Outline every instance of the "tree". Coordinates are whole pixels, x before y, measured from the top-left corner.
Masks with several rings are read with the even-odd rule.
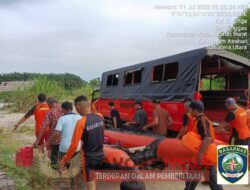
[[[229,31],[225,33],[221,33],[220,38],[219,44],[219,48],[226,49],[226,50],[239,55],[247,58],[250,59],[250,49],[249,45],[250,39],[250,9],[247,9],[241,16],[236,19],[234,24]],[[247,28],[245,34],[243,34],[244,32],[240,29],[244,29],[242,28]],[[243,44],[241,43],[244,42]]]
[[[66,89],[79,88],[82,86],[84,81],[78,76],[70,73],[58,74],[51,73],[49,74],[31,73],[26,73],[28,72],[23,73],[13,72],[15,73],[0,74],[0,84],[4,81],[24,81],[33,80],[39,77],[44,77],[48,78],[48,79],[56,82],[62,87]]]
[[[100,86],[100,83],[101,81],[99,77],[94,79],[93,79],[89,81],[89,83],[92,87],[96,87]]]

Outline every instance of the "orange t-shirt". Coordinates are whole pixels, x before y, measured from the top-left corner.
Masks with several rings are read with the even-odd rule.
[[[35,126],[36,124],[35,133],[38,134],[39,134],[40,130],[41,130],[43,121],[47,113],[50,109],[48,105],[49,104],[39,104],[41,105],[37,105],[34,112],[35,120]],[[49,131],[49,127],[48,128],[47,126],[46,131]]]
[[[248,125],[248,118],[247,111],[240,107],[239,107],[233,112],[234,114],[234,119],[228,122],[230,127],[236,130],[239,136],[239,139],[246,139],[250,137],[250,133]]]

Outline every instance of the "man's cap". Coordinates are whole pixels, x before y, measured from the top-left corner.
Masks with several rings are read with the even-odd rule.
[[[204,105],[203,102],[199,101],[192,101],[189,106],[191,109],[200,111],[204,111],[205,107],[204,109]]]
[[[158,99],[154,99],[153,102],[155,104],[160,104],[160,100]]]
[[[138,99],[136,101],[135,99],[135,104],[137,104],[142,105],[142,100]]]
[[[227,98],[225,102],[225,105],[228,106],[232,105],[236,105],[236,100],[233,98]]]

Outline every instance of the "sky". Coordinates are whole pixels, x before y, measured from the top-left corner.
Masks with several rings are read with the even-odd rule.
[[[197,11],[199,7],[205,12],[207,11],[203,9],[224,5],[229,6],[234,4],[236,13],[243,12],[241,5],[249,7],[249,0],[211,0],[207,3],[202,0],[193,0],[191,1],[183,0],[75,0],[0,0],[0,73],[17,72],[62,73],[68,72],[76,74],[85,80],[90,80],[97,77],[101,77],[101,74],[106,71],[142,62],[147,61],[206,46],[216,43],[218,39],[216,35],[218,31],[226,31],[228,26],[231,25],[237,16],[233,15],[228,17],[206,16],[177,16],[177,11]],[[190,37],[173,37],[174,34],[186,33],[195,34],[214,34],[205,38],[200,36]]]

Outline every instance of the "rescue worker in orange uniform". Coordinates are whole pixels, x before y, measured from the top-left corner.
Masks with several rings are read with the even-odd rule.
[[[87,185],[87,190],[96,190],[95,175],[93,175],[92,171],[101,169],[103,163],[104,157],[103,145],[104,141],[104,120],[101,114],[92,113],[90,110],[90,104],[85,96],[80,96],[75,99],[75,106],[78,113],[83,117],[77,122],[71,142],[69,148],[64,156],[60,162],[60,168],[62,169],[70,160],[76,152],[79,142],[82,141],[82,147],[81,147],[83,155],[82,160],[82,169],[83,179]]]
[[[190,111],[189,106],[192,101],[192,99],[191,98],[187,98],[184,100],[184,104],[186,112],[183,117],[183,126],[181,130],[180,129],[178,136],[177,134],[177,138],[181,139],[187,132],[191,131],[194,125],[194,119],[190,113]]]
[[[37,138],[42,126],[43,120],[44,119],[46,114],[50,109],[47,103],[46,102],[46,95],[42,93],[37,96],[37,105],[33,106],[15,125],[12,131],[15,132],[17,129],[19,125],[20,125],[28,119],[33,115],[34,115],[35,119],[35,134]],[[39,145],[43,145],[48,139],[49,133],[49,128],[47,127],[45,133],[39,142]]]
[[[247,114],[247,124],[250,131],[250,109],[248,107],[248,101],[245,99],[239,99],[237,102],[239,106],[240,106],[244,109],[246,110]]]
[[[232,130],[232,134],[230,139],[234,138],[235,139],[234,144],[237,145],[250,145],[250,131],[248,125],[248,120],[247,111],[241,107],[237,105],[236,100],[232,98],[228,98],[225,104],[229,112],[228,113],[225,119],[225,123],[224,121],[219,127],[219,129],[224,128],[228,128],[228,127]],[[231,144],[232,144],[232,142],[228,142]]]
[[[197,155],[197,162],[200,166],[202,164],[202,160],[204,155],[208,149],[211,144],[212,144],[215,137],[215,135],[212,123],[204,114],[204,104],[200,101],[194,101],[189,104],[190,109],[190,114],[195,118],[194,125],[192,131],[193,132],[197,133],[201,137],[202,141],[202,143]],[[210,189],[215,190],[223,190],[222,186],[217,184],[216,166],[210,166],[209,171],[209,183]],[[194,190],[198,184],[200,182],[198,181],[187,181],[186,183],[185,190]]]
[[[247,124],[250,132],[250,109],[246,109],[247,117]]]

